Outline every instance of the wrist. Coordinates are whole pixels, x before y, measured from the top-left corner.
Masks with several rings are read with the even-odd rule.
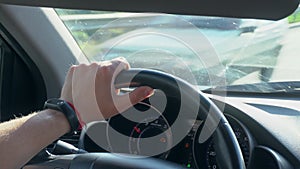
[[[54,128],[58,128],[61,132],[61,135],[63,135],[69,132],[70,132],[71,128],[70,124],[69,124],[68,120],[65,115],[60,112],[56,110],[50,109],[45,109],[44,112],[45,110],[46,117],[48,121],[52,123],[52,125]]]
[[[72,102],[66,101],[68,104],[74,111],[77,117],[78,123],[79,121],[79,128],[81,131],[82,127],[86,124],[82,121],[80,114],[79,113]]]
[[[70,133],[71,133],[77,130],[79,126],[79,122],[78,118],[76,114],[76,112],[72,104],[69,103],[64,100],[59,99],[55,98],[54,98],[47,100],[44,105],[44,108],[47,109],[51,109],[57,111],[57,112],[62,114],[68,122],[70,127]]]

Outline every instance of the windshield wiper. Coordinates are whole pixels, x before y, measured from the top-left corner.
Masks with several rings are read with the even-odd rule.
[[[255,93],[299,93],[300,95],[300,81],[290,81],[288,82],[268,82],[249,84],[234,85],[224,86],[218,86],[203,90],[203,92],[210,93],[214,92],[213,91],[217,92],[220,91],[225,92],[223,91],[232,92],[236,92]]]

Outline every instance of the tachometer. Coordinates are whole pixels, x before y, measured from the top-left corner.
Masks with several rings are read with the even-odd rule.
[[[130,137],[129,142],[129,150],[131,154],[142,155],[147,156],[151,156],[155,155],[160,158],[166,159],[168,155],[169,149],[171,148],[172,144],[172,133],[170,129],[170,127],[166,119],[162,116],[158,117],[160,118],[146,119],[145,120],[145,121],[140,123],[133,127]]]

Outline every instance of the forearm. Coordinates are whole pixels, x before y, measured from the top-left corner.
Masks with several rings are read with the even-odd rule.
[[[19,168],[23,165],[42,149],[64,134],[71,130],[67,120],[63,114],[59,112],[52,110],[45,110],[38,113],[35,113],[31,115],[0,124],[0,162],[1,168],[5,168],[9,169],[14,168]]]

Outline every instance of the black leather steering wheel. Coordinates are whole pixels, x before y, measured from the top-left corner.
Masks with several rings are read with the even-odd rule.
[[[168,93],[174,93],[174,91],[178,91],[180,85],[180,97],[186,99],[191,106],[199,106],[199,112],[198,117],[204,120],[214,120],[212,119],[206,119],[208,116],[208,112],[213,113],[213,117],[219,117],[218,126],[213,134],[214,139],[215,149],[219,157],[220,168],[225,169],[246,169],[241,150],[239,144],[231,127],[223,114],[211,100],[205,96],[202,92],[197,90],[192,86],[186,82],[172,75],[158,71],[143,69],[130,69],[130,70],[121,72],[117,77],[115,83],[116,87],[131,86],[131,87],[146,86],[161,90]],[[155,169],[168,168],[184,168],[182,166],[169,162],[153,158],[133,158],[126,156],[121,156],[110,153],[90,153],[86,154],[74,155],[64,157],[64,162],[69,161],[69,169],[106,168],[124,168],[128,169],[151,168]],[[57,157],[56,161],[52,159],[51,163],[61,163],[61,157]],[[193,99],[195,95],[200,98],[200,102]]]

